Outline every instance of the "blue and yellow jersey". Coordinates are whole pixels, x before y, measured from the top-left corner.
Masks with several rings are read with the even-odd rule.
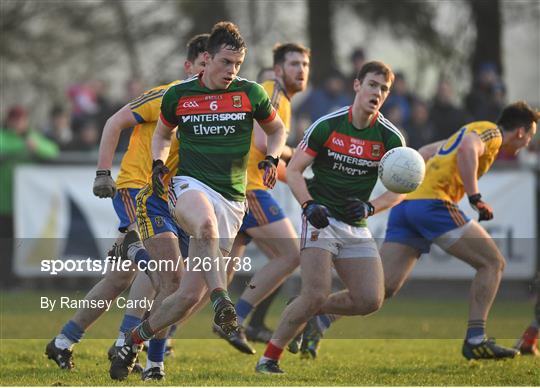
[[[270,98],[272,104],[285,125],[287,132],[290,128],[291,114],[291,108],[290,101],[285,91],[277,80],[268,80],[261,84]],[[254,136],[252,136],[250,152],[248,161],[247,174],[247,190],[269,190],[263,183],[263,170],[258,169],[258,163],[264,159],[266,154],[257,149],[254,143]]]
[[[412,193],[408,195],[406,199],[438,199],[448,201],[454,203],[458,203],[465,193],[464,185],[458,170],[457,159],[457,152],[460,144],[466,134],[475,132],[485,144],[485,151],[479,158],[477,177],[479,178],[489,170],[497,155],[502,142],[502,135],[496,124],[488,121],[479,121],[470,123],[463,127],[449,138],[446,142],[427,163],[425,179],[418,189]]]
[[[151,177],[152,156],[151,145],[153,135],[160,112],[162,98],[167,89],[171,86],[176,84],[181,81],[175,81],[168,84],[155,87],[147,91],[140,96],[129,103],[132,112],[139,124],[134,127],[127,150],[123,157],[116,183],[118,188],[141,188],[149,182]],[[165,164],[169,168],[170,172],[165,178],[166,184],[175,175],[178,164],[178,141],[174,135],[171,144],[169,156]]]

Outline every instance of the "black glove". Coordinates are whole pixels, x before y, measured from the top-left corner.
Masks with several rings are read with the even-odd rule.
[[[373,215],[376,210],[370,202],[365,202],[356,198],[352,198],[348,199],[348,203],[345,207],[345,219],[347,222],[354,223]]]
[[[318,204],[313,200],[308,200],[302,204],[303,214],[307,219],[311,225],[318,229],[326,228],[329,224],[328,216],[330,215],[328,210],[325,206]]]
[[[481,200],[481,195],[479,192],[468,197],[470,205],[475,211],[479,213],[478,221],[491,220],[494,216],[492,207],[485,202]]]
[[[152,182],[153,192],[158,196],[162,196],[165,192],[163,180],[164,175],[169,174],[169,169],[165,166],[162,160],[158,159],[153,161],[152,166]]]
[[[264,160],[260,161],[258,164],[258,169],[264,170],[263,181],[265,186],[271,189],[275,186],[277,178],[277,167],[279,162],[279,158],[275,158],[270,155],[267,155]]]
[[[112,179],[110,170],[96,170],[96,176],[94,181],[93,190],[94,195],[100,198],[113,198],[116,193],[116,185],[114,180]]]

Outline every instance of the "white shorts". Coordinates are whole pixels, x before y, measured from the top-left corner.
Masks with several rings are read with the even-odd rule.
[[[195,190],[202,192],[212,204],[218,225],[219,243],[219,247],[223,250],[230,252],[235,238],[242,223],[246,210],[246,202],[232,201],[227,199],[213,189],[195,178],[186,176],[174,176],[172,179],[172,188],[174,191],[174,196],[178,200],[184,192]]]
[[[380,258],[378,249],[376,243],[372,237],[371,233],[367,227],[355,227],[331,217],[327,217],[330,223],[326,228],[320,229],[316,228],[308,222],[306,217],[302,215],[301,249],[310,248],[318,248],[329,251],[333,254],[335,259],[356,258]]]

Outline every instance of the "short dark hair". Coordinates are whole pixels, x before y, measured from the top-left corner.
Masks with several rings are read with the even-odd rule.
[[[537,122],[540,118],[540,112],[534,110],[524,101],[517,101],[505,107],[497,121],[497,125],[502,129],[506,131],[511,131],[522,126],[526,128],[527,132],[530,129],[533,122]]]
[[[209,36],[206,51],[213,56],[223,47],[229,48],[235,51],[246,51],[247,47],[243,38],[238,28],[233,22],[223,21],[215,24]]]
[[[372,61],[364,64],[358,73],[356,77],[359,81],[363,81],[363,80],[368,73],[382,74],[385,77],[386,81],[393,83],[395,76],[393,72],[390,67],[386,64],[380,61]]]
[[[274,46],[273,51],[273,65],[283,64],[285,61],[286,54],[290,52],[297,52],[301,54],[306,54],[309,58],[311,54],[310,49],[300,44],[295,43],[291,43],[279,44],[279,43]]]
[[[199,54],[205,52],[208,40],[210,34],[206,33],[204,34],[195,35],[193,38],[191,38],[187,44],[187,61],[194,62],[197,58]]]

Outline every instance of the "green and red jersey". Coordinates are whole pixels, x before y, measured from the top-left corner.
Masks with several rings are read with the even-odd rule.
[[[161,121],[171,127],[178,126],[177,135],[179,142],[179,162],[177,175],[190,176],[204,183],[230,200],[241,201],[245,200],[246,182],[246,171],[254,120],[262,124],[274,120],[276,113],[265,90],[257,83],[237,77],[226,90],[210,90],[202,82],[202,73],[169,88],[163,97],[161,108]]]
[[[368,201],[378,178],[378,170],[379,162],[385,153],[395,147],[405,146],[405,140],[397,128],[380,113],[378,112],[366,128],[358,129],[352,125],[352,107],[344,107],[319,119],[308,128],[299,146],[304,151],[315,158],[312,167],[314,177],[307,180],[308,191],[315,201],[327,207],[333,217],[343,221],[345,213],[344,208],[349,199],[356,198],[364,201]],[[361,220],[353,226],[366,226],[366,220]]]

